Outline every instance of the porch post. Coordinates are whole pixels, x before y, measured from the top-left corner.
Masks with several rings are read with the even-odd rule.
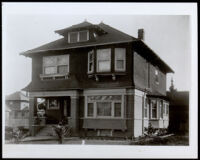
[[[78,131],[79,127],[79,108],[78,110],[79,106],[79,97],[77,96],[71,96],[71,123],[72,131],[72,135],[77,136],[79,135]]]
[[[36,98],[32,97],[30,97],[29,100],[29,130],[31,134],[31,136],[34,136],[34,127],[31,125],[33,125],[33,121],[35,109],[36,102]]]

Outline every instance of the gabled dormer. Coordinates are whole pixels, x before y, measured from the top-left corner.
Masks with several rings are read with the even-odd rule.
[[[60,30],[56,30],[55,33],[57,33],[61,35],[66,39],[68,44],[77,43],[92,41],[93,41],[97,40],[99,36],[101,36],[105,34],[107,34],[107,32],[97,25],[92,24],[86,21],[85,21],[81,23],[76,25],[73,25],[70,27],[65,28]]]

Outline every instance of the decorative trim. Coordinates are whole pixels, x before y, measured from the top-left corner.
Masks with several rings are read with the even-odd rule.
[[[72,97],[75,96],[79,96],[79,95],[78,91],[74,90],[71,90],[67,91],[52,91],[38,92],[30,92],[29,95],[30,98],[41,97],[53,97],[58,96],[56,97],[61,96],[68,96]]]

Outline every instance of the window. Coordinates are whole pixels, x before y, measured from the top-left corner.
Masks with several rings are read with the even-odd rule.
[[[62,55],[60,56],[51,56],[43,57],[43,73],[46,75],[61,74],[65,74],[69,72],[69,55]]]
[[[160,106],[159,104],[160,112],[160,118],[163,118],[163,101],[161,101],[159,102]]]
[[[159,70],[155,69],[155,80],[156,84],[159,84],[158,71]]]
[[[146,98],[144,106],[144,118],[148,118],[148,100]]]
[[[87,31],[72,32],[68,33],[68,42],[71,43],[81,42],[89,40],[89,31],[85,30]]]
[[[48,100],[48,109],[59,109],[59,104],[57,99],[51,98],[49,99]]]
[[[125,61],[126,49],[124,48],[115,48],[115,71],[125,71],[126,62]]]
[[[93,117],[94,108],[94,104],[92,103],[88,103],[88,109],[87,116],[89,117]]]
[[[97,116],[111,116],[111,102],[97,102]]]
[[[122,96],[120,95],[99,95],[95,96],[87,96],[86,99],[86,108],[85,113],[86,117],[101,118],[101,117],[112,118],[122,118],[123,116],[123,108],[122,101],[123,103]]]
[[[166,104],[166,113],[168,116],[169,112],[169,106],[170,105]]]
[[[111,71],[111,49],[98,49],[97,52],[97,72],[106,72]]]
[[[80,42],[85,41],[89,40],[88,39],[88,35],[90,35],[88,33],[90,32],[86,31],[80,31],[79,34],[79,40]]]
[[[92,73],[94,70],[94,51],[93,50],[89,52],[88,55],[88,73]]]
[[[114,117],[121,117],[121,103],[114,103]]]
[[[153,101],[152,99],[151,104],[151,117],[152,119],[156,119],[157,117],[157,105],[156,101]]]

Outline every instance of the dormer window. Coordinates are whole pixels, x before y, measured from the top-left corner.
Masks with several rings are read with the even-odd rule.
[[[68,42],[71,43],[82,42],[90,40],[89,39],[89,31],[87,30],[83,31],[72,32],[68,33]]]

